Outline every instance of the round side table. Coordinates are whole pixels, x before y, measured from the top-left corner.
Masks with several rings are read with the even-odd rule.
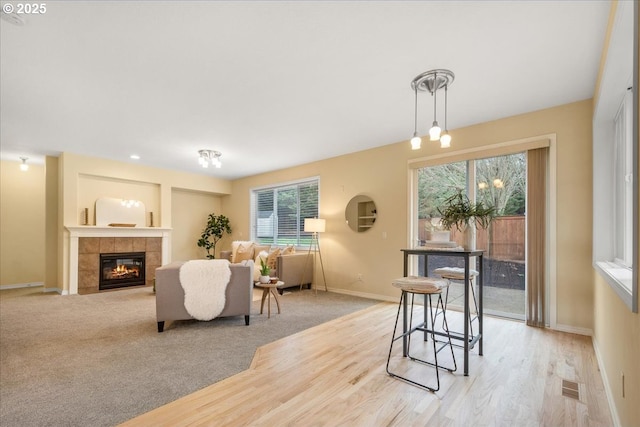
[[[260,314],[263,314],[263,310],[265,299],[267,300],[268,312],[268,318],[270,318],[270,305],[271,295],[273,295],[275,299],[278,310],[278,314],[282,313],[281,312],[280,302],[279,295],[277,289],[283,285],[285,282],[279,281],[275,283],[268,283],[266,284],[258,282],[254,285],[263,289],[263,291],[261,303]]]

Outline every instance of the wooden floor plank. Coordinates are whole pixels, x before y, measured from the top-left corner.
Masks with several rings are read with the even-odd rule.
[[[321,426],[346,425],[350,426],[497,425],[537,426],[542,425],[587,426],[612,425],[611,418],[590,338],[529,327],[520,322],[485,317],[484,356],[479,356],[476,349],[471,352],[469,378],[462,375],[462,349],[455,349],[459,370],[453,374],[441,371],[441,391],[431,393],[388,376],[385,367],[397,305],[382,303],[263,346],[257,351],[249,369],[127,422],[122,426],[203,426],[207,425],[260,426]],[[561,396],[563,378],[581,384],[580,400]],[[429,380],[434,379],[434,369],[411,362],[413,372]],[[461,324],[461,314],[449,311],[453,323]]]

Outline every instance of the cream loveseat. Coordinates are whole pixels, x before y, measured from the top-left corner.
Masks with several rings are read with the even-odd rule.
[[[180,282],[180,267],[184,264],[184,260],[168,264],[156,269],[156,312],[158,332],[163,332],[166,321],[194,319],[187,311],[184,304],[185,298],[184,290]],[[252,304],[253,282],[253,272],[254,268],[253,261],[245,261],[240,264],[230,264],[231,276],[225,292],[225,305],[218,317],[244,316],[245,324],[249,325]]]
[[[274,277],[278,277],[280,281],[284,282],[283,288],[305,285],[310,288],[313,280],[314,262],[314,257],[309,255],[308,251],[302,251],[296,252],[294,246],[280,247],[273,247],[269,245],[260,245],[251,241],[233,241],[231,251],[221,251],[220,258],[227,259],[233,264],[247,260],[253,260],[255,264],[254,273],[254,281],[258,281],[260,265],[260,255],[264,259],[271,269],[270,276]]]

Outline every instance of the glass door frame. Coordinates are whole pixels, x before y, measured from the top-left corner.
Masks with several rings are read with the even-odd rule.
[[[552,329],[574,332],[571,329],[557,323],[557,300],[556,296],[557,270],[557,247],[556,243],[557,229],[557,161],[556,134],[552,133],[472,148],[449,152],[445,154],[439,154],[408,160],[408,166],[407,197],[409,205],[407,211],[407,236],[406,240],[408,249],[414,247],[418,230],[418,177],[417,170],[425,166],[433,166],[460,161],[466,161],[517,153],[543,147],[549,147],[548,193],[546,243],[547,247],[546,254],[547,276],[545,281],[546,285],[545,293],[546,297],[545,324]],[[418,264],[410,261],[409,270],[412,274],[417,274]]]

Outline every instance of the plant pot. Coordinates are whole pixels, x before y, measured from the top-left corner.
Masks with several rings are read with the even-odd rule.
[[[474,232],[475,228],[474,224],[470,223],[465,228],[463,232],[463,248],[466,250],[475,250],[476,241]]]
[[[260,283],[264,284],[268,284],[269,283],[271,278],[268,275],[266,276],[261,275],[259,278]]]

